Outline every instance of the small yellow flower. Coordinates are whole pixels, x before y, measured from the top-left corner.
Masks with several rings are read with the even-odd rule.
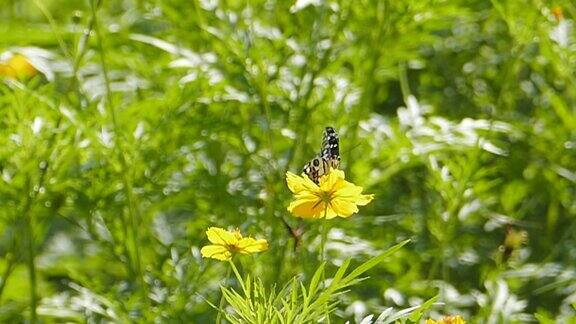
[[[516,250],[520,248],[527,243],[528,235],[526,231],[520,230],[515,230],[515,229],[511,227],[507,228],[507,232],[505,237],[504,246],[508,249]]]
[[[210,227],[206,232],[208,239],[212,244],[203,247],[201,250],[202,257],[207,258],[211,258],[223,261],[227,261],[231,260],[233,253],[250,254],[264,251],[268,249],[268,242],[264,239],[255,239],[250,237],[244,238],[238,230],[232,232],[216,227]]]
[[[447,316],[437,321],[430,319],[426,320],[426,324],[464,324],[466,323],[462,317],[458,315],[454,316]]]
[[[305,175],[298,176],[290,172],[286,173],[288,187],[293,193],[295,198],[288,207],[288,211],[297,217],[306,218],[322,218],[331,219],[338,216],[346,218],[359,211],[357,206],[365,206],[374,199],[372,194],[366,195],[362,194],[363,188],[346,181],[344,171],[336,169],[331,169],[329,173],[323,176],[319,180],[319,184],[315,183]]]
[[[34,76],[39,72],[37,70],[24,55],[19,54],[15,54],[4,64],[0,62],[0,76],[4,76],[15,79],[22,78],[28,78]]]

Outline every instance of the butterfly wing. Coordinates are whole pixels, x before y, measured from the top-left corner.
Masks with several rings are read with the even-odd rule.
[[[330,127],[326,127],[324,131],[322,146],[321,157],[327,160],[331,168],[338,168],[341,160],[339,150],[339,138],[334,128]]]
[[[327,173],[330,167],[329,162],[325,159],[321,157],[317,156],[305,165],[304,172],[310,179],[316,183],[318,183],[321,176]]]
[[[339,144],[339,138],[333,127],[326,127],[324,131],[321,153],[305,165],[303,171],[310,179],[316,183],[318,183],[320,177],[328,172],[332,168],[338,168],[340,163]]]

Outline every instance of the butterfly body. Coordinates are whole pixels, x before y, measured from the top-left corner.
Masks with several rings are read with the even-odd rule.
[[[328,173],[331,168],[337,169],[340,163],[339,144],[339,138],[333,127],[326,127],[323,134],[321,153],[305,165],[303,171],[310,179],[316,183],[318,183],[320,177]]]

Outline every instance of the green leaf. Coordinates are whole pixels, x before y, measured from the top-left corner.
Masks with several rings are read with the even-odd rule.
[[[308,291],[311,296],[315,295],[321,278],[324,274],[325,262],[322,262],[314,274],[310,283],[310,285]]]
[[[416,322],[419,321],[423,313],[427,310],[438,300],[440,296],[436,295],[428,300],[420,306],[411,314],[409,318],[412,322]]]
[[[397,244],[388,249],[384,252],[378,256],[374,257],[362,264],[351,272],[350,274],[346,276],[343,280],[344,283],[348,282],[356,278],[380,263],[386,258],[400,249],[406,244],[411,241],[408,239]]]

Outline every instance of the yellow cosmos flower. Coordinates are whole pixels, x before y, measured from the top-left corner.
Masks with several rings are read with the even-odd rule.
[[[36,69],[24,55],[19,54],[15,54],[4,64],[0,63],[0,76],[4,76],[15,79],[32,77],[38,73],[37,69]]]
[[[208,239],[212,244],[203,247],[201,250],[202,257],[207,258],[211,258],[223,261],[229,261],[234,253],[246,254],[250,254],[264,251],[268,249],[268,242],[264,239],[255,239],[250,237],[244,238],[238,230],[232,232],[216,227],[210,227],[206,232]]]
[[[319,184],[315,183],[305,175],[299,176],[287,171],[286,178],[289,189],[294,193],[294,199],[287,208],[291,213],[297,217],[306,218],[322,218],[331,219],[338,216],[346,218],[359,211],[357,206],[364,206],[371,202],[374,198],[372,194],[367,195],[362,194],[363,188],[346,181],[344,171],[336,169],[331,169],[329,173],[323,176],[319,180]]]
[[[466,323],[461,316],[457,315],[455,316],[447,316],[437,321],[430,319],[426,320],[426,324],[464,324]]]

